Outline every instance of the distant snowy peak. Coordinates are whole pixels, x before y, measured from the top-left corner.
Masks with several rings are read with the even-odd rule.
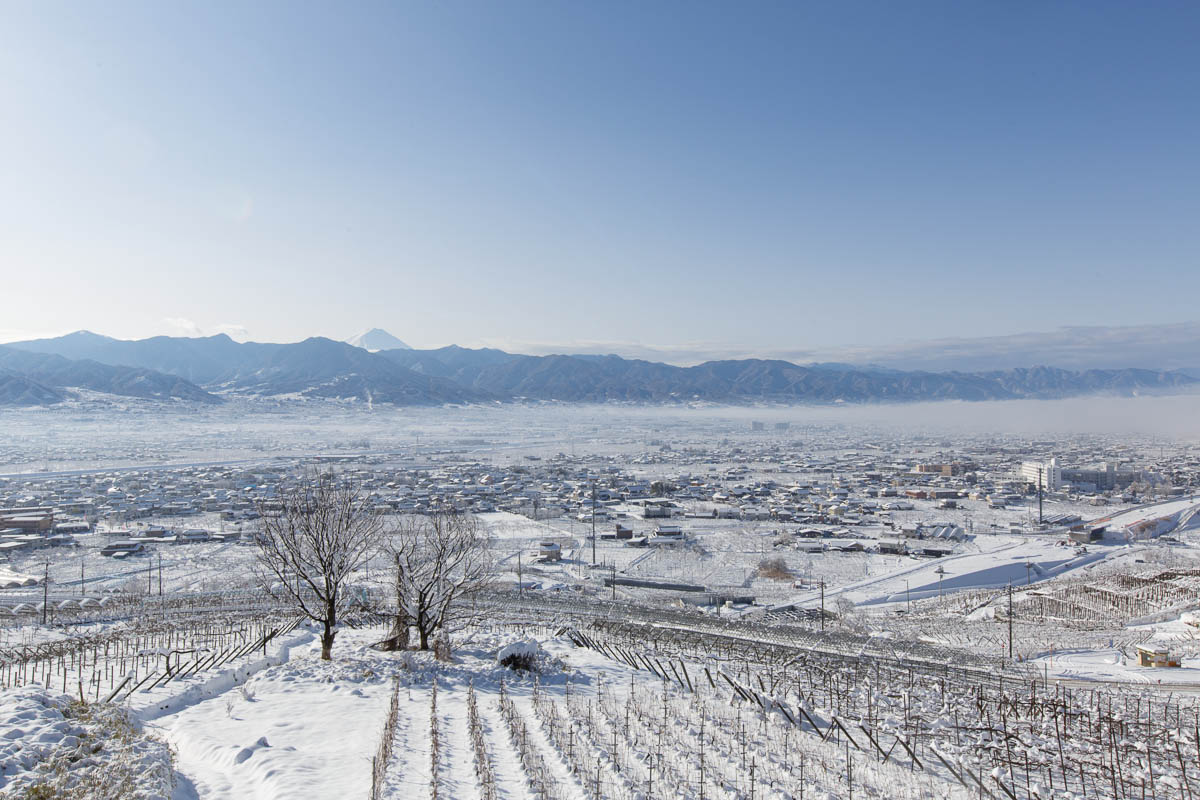
[[[345,341],[349,344],[372,352],[384,350],[402,349],[407,350],[413,349],[408,345],[383,329],[373,328]]]

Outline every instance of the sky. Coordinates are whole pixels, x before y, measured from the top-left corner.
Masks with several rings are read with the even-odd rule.
[[[416,347],[487,344],[525,352],[561,348],[800,352],[1092,326],[1195,322],[1200,244],[1200,6],[1194,3],[1060,2],[525,2],[0,2],[0,342],[85,329],[122,338],[229,333],[239,339],[292,342],[315,334],[340,339],[379,326]]]

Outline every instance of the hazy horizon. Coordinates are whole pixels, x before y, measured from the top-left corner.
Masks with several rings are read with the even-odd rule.
[[[800,364],[833,363],[929,371],[982,371],[1023,367],[1050,366],[1076,370],[1137,368],[1174,370],[1200,368],[1200,321],[1140,326],[1093,326],[1065,327],[1050,331],[1031,331],[992,337],[965,337],[807,350],[780,348],[749,349],[708,342],[653,344],[625,341],[586,342],[567,340],[559,342],[525,342],[502,339],[445,342],[438,346],[499,349],[508,352],[535,356],[557,354],[613,355],[685,366],[716,360],[761,358],[785,360]],[[134,340],[96,331],[73,330],[44,336],[24,337],[0,329],[0,345],[85,332],[126,341]],[[189,338],[226,334],[238,342],[256,341],[241,331],[199,329],[169,334]],[[349,335],[336,341],[350,341]]]

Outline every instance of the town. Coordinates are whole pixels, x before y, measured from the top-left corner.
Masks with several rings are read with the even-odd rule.
[[[175,449],[173,462],[129,464],[156,451],[156,430],[190,428],[186,417],[154,427],[128,426],[92,470],[80,466],[75,439],[40,434],[29,411],[9,414],[17,444],[7,457],[25,467],[0,476],[0,641],[11,667],[0,666],[0,683],[15,686],[30,681],[11,672],[19,663],[50,670],[42,685],[75,681],[85,698],[173,706],[171,687],[205,685],[205,664],[171,666],[195,646],[193,627],[207,619],[289,619],[287,602],[262,593],[258,545],[263,521],[284,510],[286,497],[326,474],[355,489],[386,528],[414,518],[467,517],[478,522],[488,552],[489,588],[474,600],[493,610],[459,645],[461,659],[514,630],[537,634],[550,654],[603,672],[616,668],[582,652],[644,641],[628,626],[643,618],[680,636],[705,631],[689,648],[662,651],[699,670],[734,626],[760,641],[816,637],[793,652],[807,659],[850,648],[862,664],[928,671],[927,658],[1018,678],[1025,669],[1050,693],[1063,685],[1170,686],[1186,692],[1200,669],[1194,601],[1200,551],[1200,449],[1150,436],[984,434],[968,436],[805,419],[806,413],[612,409],[462,409],[451,424],[435,413],[382,415],[366,434],[333,406],[324,420],[306,406],[271,405],[271,413],[242,419],[238,437],[223,451],[202,440]],[[392,568],[387,553],[372,553],[355,569],[346,620],[389,614]],[[38,658],[138,636],[141,655],[115,666],[81,653],[76,667],[37,667]],[[305,426],[304,453],[264,454],[281,426]],[[746,677],[724,659],[712,664],[747,692]],[[275,665],[292,644],[271,655],[269,622],[257,644]],[[259,680],[248,665],[229,673],[235,681]],[[850,700],[829,689],[830,714]],[[161,664],[145,647],[163,635]],[[913,797],[933,790],[918,780]],[[386,771],[375,783],[386,796]],[[693,780],[677,774],[680,791]]]

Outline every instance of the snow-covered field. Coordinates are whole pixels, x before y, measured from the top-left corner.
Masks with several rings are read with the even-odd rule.
[[[781,714],[756,715],[747,708],[734,711],[714,693],[706,702],[687,701],[678,686],[668,691],[660,680],[562,640],[547,641],[539,675],[498,667],[495,657],[506,639],[498,633],[479,634],[461,646],[450,663],[435,662],[428,653],[381,653],[367,647],[380,630],[343,632],[334,662],[320,662],[315,649],[295,648],[289,662],[261,670],[238,688],[156,717],[147,729],[174,746],[178,783],[175,798],[366,797],[371,789],[372,764],[394,686],[398,692],[399,712],[380,797],[531,798],[544,795],[567,798],[664,796],[793,797],[803,788],[807,796],[845,796],[853,779],[855,792],[864,797],[943,797],[961,794],[941,777],[919,776],[863,760],[848,767],[840,748],[788,728]],[[807,778],[795,774],[806,757]]]

